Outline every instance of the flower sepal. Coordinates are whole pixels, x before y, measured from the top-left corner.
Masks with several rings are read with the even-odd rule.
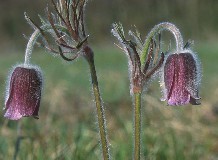
[[[162,75],[162,85],[164,97],[164,99],[162,99],[167,101],[168,105],[185,105],[189,103],[193,105],[200,105],[199,89],[201,77],[200,68],[200,63],[196,55],[190,50],[184,50],[179,52],[169,53],[167,56],[163,66]]]
[[[42,82],[42,75],[40,69],[37,67],[28,65],[19,65],[15,67],[14,68],[10,76],[9,75],[9,80],[6,92],[5,108],[3,109],[7,112],[5,112],[4,117],[5,117],[12,120],[18,120],[23,117],[27,117],[32,116],[37,119],[38,119],[38,114],[40,103],[41,98]]]

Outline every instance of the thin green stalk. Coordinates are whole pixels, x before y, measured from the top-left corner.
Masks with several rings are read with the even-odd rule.
[[[23,136],[21,134],[21,121],[20,119],[17,123],[17,138],[15,144],[14,153],[13,160],[16,160],[20,149],[20,145],[21,141],[23,138]]]
[[[135,93],[134,96],[134,102],[135,100],[134,109],[134,160],[140,160],[140,149],[141,143],[140,145],[141,139],[141,93]]]
[[[97,114],[100,136],[101,143],[103,155],[104,160],[109,160],[110,158],[108,143],[106,129],[105,115],[104,111],[104,107],[103,107],[101,98],[99,90],[97,77],[96,72],[95,66],[94,63],[94,58],[92,57],[88,60],[91,74],[92,83],[94,96],[95,96],[95,100],[96,106]]]
[[[29,40],[26,48],[25,55],[25,59],[24,63],[25,65],[29,65],[30,61],[31,55],[33,51],[34,46],[37,40],[41,35],[40,29],[39,31],[38,29],[34,31]],[[53,28],[49,25],[45,25],[40,28],[44,31],[48,31],[52,29]],[[67,28],[63,28],[65,27],[59,25],[55,25],[56,28],[64,32],[64,33],[68,33],[66,29]]]
[[[168,22],[164,22],[162,23],[161,23],[153,27],[153,28],[149,33],[146,38],[142,52],[141,57],[140,55],[141,64],[144,64],[146,60],[146,56],[148,52],[151,41],[154,36],[164,30],[168,30],[169,31],[174,35],[176,42],[176,50],[178,51],[182,50],[184,46],[183,43],[183,39],[181,34],[179,30],[174,24]]]

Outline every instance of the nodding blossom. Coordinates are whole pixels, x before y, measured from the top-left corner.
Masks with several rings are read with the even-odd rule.
[[[5,108],[6,112],[5,111],[4,117],[5,117],[12,120],[17,120],[23,117],[33,116],[33,117],[38,119],[38,112],[40,104],[42,85],[42,78],[41,73],[38,68],[30,66],[26,67],[22,66],[17,66],[12,72],[11,76],[9,78],[10,82],[9,82],[6,94]]]
[[[168,55],[164,63],[163,68],[163,77],[162,75],[164,90],[164,100],[167,100],[168,105],[185,105],[189,103],[194,105],[198,105],[200,104],[199,99],[200,99],[199,94],[199,88],[201,76],[199,64],[199,62],[196,56],[192,51],[188,50],[187,51],[183,51],[178,53],[172,53]]]

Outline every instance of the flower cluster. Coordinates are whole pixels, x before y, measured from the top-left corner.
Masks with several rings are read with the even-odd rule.
[[[54,0],[51,0],[56,16],[47,9],[47,14],[48,20],[44,19],[40,16],[42,24],[41,26],[37,25],[25,12],[25,17],[28,23],[33,27],[34,31],[30,37],[26,48],[24,64],[21,65],[14,68],[11,75],[9,79],[8,85],[6,93],[5,110],[6,111],[4,117],[13,120],[17,120],[22,117],[33,116],[34,118],[38,118],[38,113],[40,102],[41,97],[42,81],[41,71],[37,67],[33,67],[30,62],[32,52],[35,44],[36,44],[59,56],[66,61],[72,61],[76,59],[81,56],[85,57],[89,62],[93,57],[91,48],[89,48],[87,40],[88,36],[85,31],[84,20],[84,12],[87,0],[77,1],[60,1],[59,0],[57,4]],[[53,38],[49,38],[50,35]],[[37,38],[41,38],[41,40]],[[51,43],[55,43],[55,45]]]
[[[48,6],[47,11],[47,20],[39,16],[41,21],[42,25],[36,24],[25,12],[25,17],[27,21],[32,27],[34,31],[28,40],[28,43],[26,48],[24,64],[15,68],[12,73],[9,79],[9,86],[7,90],[6,100],[5,105],[6,105],[5,110],[6,110],[5,117],[12,120],[16,120],[26,116],[32,116],[38,119],[38,112],[40,103],[42,83],[41,72],[34,67],[30,67],[31,65],[30,61],[32,52],[35,44],[45,49],[66,61],[72,61],[80,57],[85,58],[89,65],[91,75],[93,91],[95,97],[95,101],[97,113],[99,133],[103,156],[105,160],[109,160],[110,158],[109,149],[106,131],[106,125],[104,111],[104,107],[100,95],[94,60],[94,53],[88,43],[88,36],[85,30],[84,14],[86,5],[89,0],[51,0],[52,5],[55,13],[52,13]],[[15,158],[16,160],[16,153]]]
[[[174,24],[166,22],[158,24],[154,27],[148,35],[144,43],[141,41],[140,35],[138,31],[135,33],[131,31],[129,33],[133,38],[133,40],[126,40],[123,28],[121,24],[114,23],[112,31],[113,35],[118,38],[122,47],[119,47],[124,51],[128,57],[129,61],[130,80],[131,88],[131,93],[141,92],[146,85],[150,78],[158,72],[160,76],[161,87],[163,91],[163,100],[167,101],[168,105],[185,105],[189,103],[193,105],[200,105],[199,89],[201,78],[201,72],[200,63],[196,55],[190,48],[190,44],[188,41],[184,47],[183,44],[183,40],[181,34]],[[156,44],[155,40],[155,35],[163,30],[168,30],[173,33],[175,37],[177,46],[176,51],[165,54],[161,51],[160,46],[155,48]]]
[[[24,117],[32,116],[37,119],[40,104],[42,87],[42,75],[40,69],[30,64],[30,59],[34,45],[36,44],[59,56],[66,61],[72,61],[83,55],[89,64],[96,106],[100,139],[104,159],[109,160],[110,158],[107,136],[104,109],[100,95],[94,60],[94,53],[88,44],[88,35],[86,34],[84,22],[84,12],[86,4],[88,0],[60,0],[56,4],[54,0],[51,0],[53,6],[56,14],[51,13],[47,8],[47,14],[48,20],[41,19],[42,25],[39,26],[25,14],[25,18],[34,29],[33,33],[29,39],[26,50],[24,64],[15,67],[10,75],[6,92],[5,109],[4,117],[13,120],[18,120]],[[199,89],[201,78],[201,72],[200,63],[195,53],[189,47],[191,43],[187,43],[184,47],[181,34],[176,26],[168,22],[164,22],[157,25],[150,31],[146,38],[145,42],[142,41],[140,33],[136,30],[136,32],[129,31],[130,39],[125,38],[124,29],[120,23],[113,24],[112,34],[118,38],[121,46],[117,45],[125,52],[128,58],[130,85],[130,91],[134,98],[134,160],[140,160],[141,124],[141,94],[151,80],[156,75],[160,75],[160,82],[163,93],[163,100],[166,100],[168,104],[173,106],[191,104],[196,105],[200,105]],[[176,50],[172,51],[167,54],[161,50],[161,31],[168,30],[174,35],[176,42]],[[159,34],[159,39],[154,38]],[[42,42],[38,41],[39,36]]]

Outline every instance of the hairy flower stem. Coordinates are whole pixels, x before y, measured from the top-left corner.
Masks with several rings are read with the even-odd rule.
[[[100,139],[103,155],[104,160],[109,160],[110,158],[108,143],[106,129],[106,123],[105,119],[104,106],[103,106],[99,90],[98,83],[95,66],[94,61],[94,55],[92,51],[89,47],[84,48],[86,56],[85,54],[85,56],[89,64],[91,76],[93,91],[95,99],[96,107],[97,112],[98,124],[100,135]]]
[[[166,22],[162,22],[164,23],[161,23],[153,27],[153,29],[151,30],[146,38],[142,52],[140,59],[141,60],[141,64],[144,64],[146,60],[146,56],[148,52],[149,48],[151,42],[153,37],[159,33],[164,30],[168,30],[169,31],[174,35],[176,42],[176,49],[177,51],[181,51],[182,50],[184,46],[183,45],[183,39],[181,34],[179,30],[174,24]]]
[[[134,109],[134,160],[140,160],[140,150],[141,146],[140,141],[141,143],[141,93],[134,93],[134,102],[135,100]]]
[[[30,61],[31,55],[33,51],[34,46],[37,40],[41,34],[40,30],[36,29],[31,36],[28,42],[25,53],[25,58],[24,65],[29,65]],[[45,25],[40,28],[44,31],[48,31],[52,29],[53,28],[49,25]],[[68,33],[66,29],[67,28],[63,28],[65,27],[59,25],[55,25],[56,28],[64,32],[64,33]]]

